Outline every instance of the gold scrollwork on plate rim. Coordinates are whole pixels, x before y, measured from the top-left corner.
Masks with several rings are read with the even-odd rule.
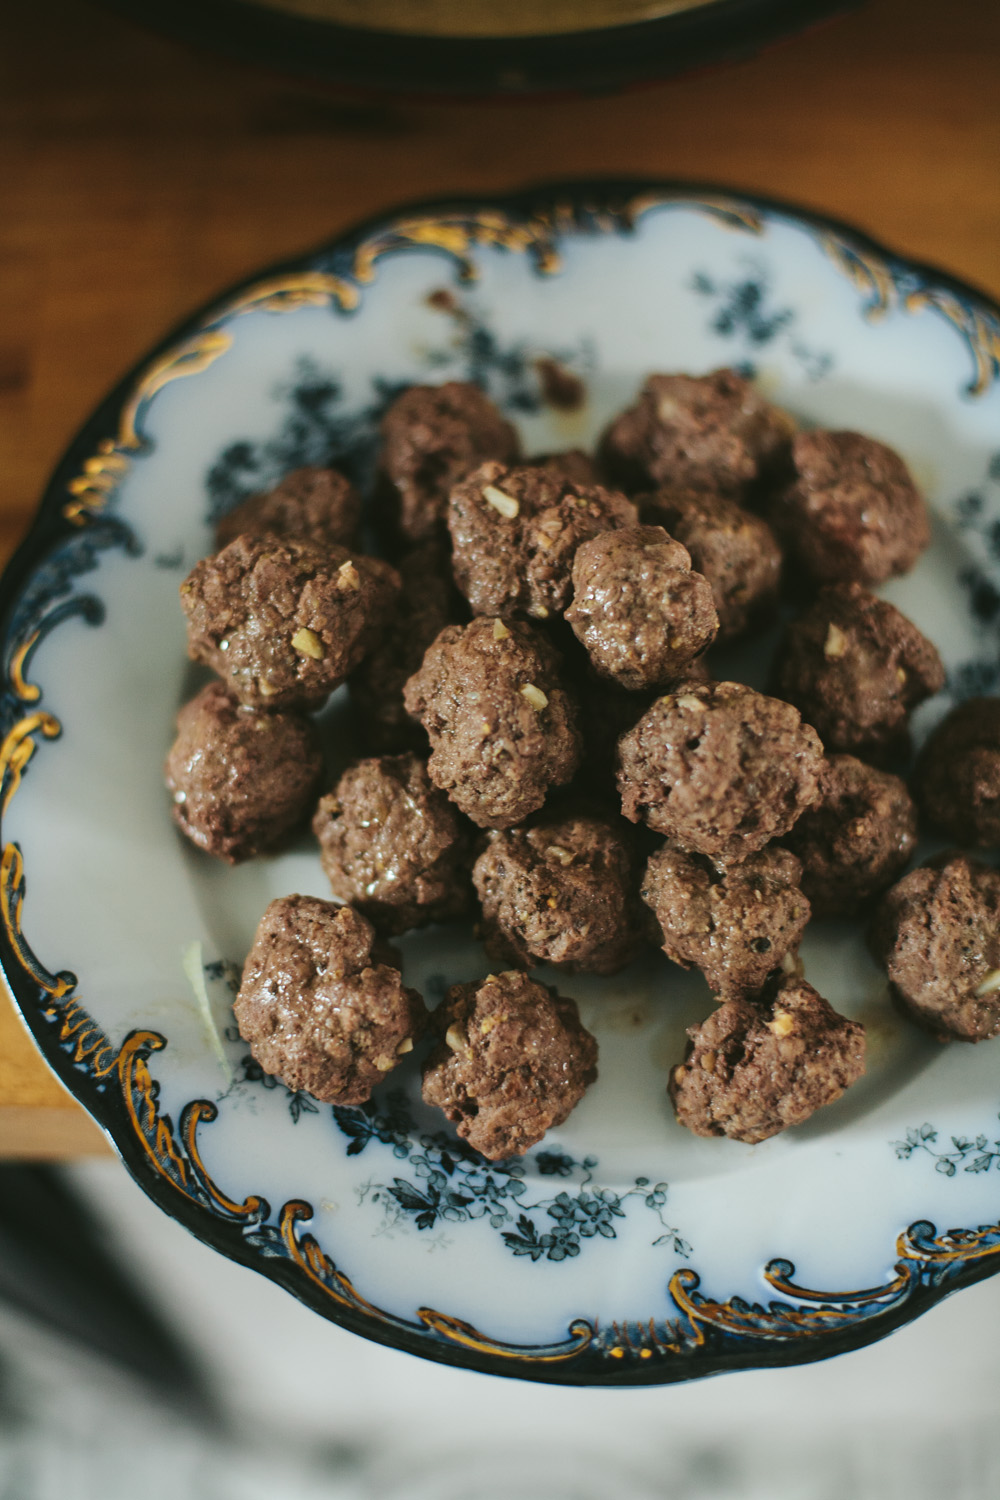
[[[402,1332],[425,1332],[448,1344],[486,1358],[549,1365],[566,1364],[590,1352],[618,1363],[629,1358],[641,1364],[657,1357],[687,1358],[706,1349],[712,1336],[738,1342],[753,1339],[765,1345],[800,1343],[826,1334],[853,1330],[901,1307],[928,1270],[944,1277],[976,1262],[1000,1261],[1000,1224],[936,1235],[931,1225],[918,1222],[897,1236],[894,1274],[883,1285],[839,1293],[800,1286],[794,1280],[794,1265],[783,1259],[772,1260],[763,1271],[764,1280],[781,1299],[765,1305],[734,1297],[722,1301],[701,1293],[699,1273],[685,1266],[674,1272],[666,1287],[673,1311],[660,1319],[614,1321],[602,1330],[597,1318],[576,1317],[568,1324],[566,1340],[542,1346],[516,1345],[491,1337],[464,1320],[427,1307],[417,1308],[416,1323],[370,1303],[302,1225],[314,1216],[310,1203],[294,1198],[285,1203],[277,1217],[278,1236],[288,1258],[324,1300]],[[145,1144],[151,1166],[189,1197],[206,1198],[225,1219],[257,1223],[269,1210],[258,1195],[236,1202],[215,1185],[203,1161],[196,1127],[217,1118],[214,1104],[198,1100],[186,1107],[179,1142],[169,1119],[158,1115],[157,1089],[146,1062],[149,1053],[166,1044],[156,1032],[135,1032],[122,1044],[118,1067],[124,1095],[130,1100],[135,1129]]]
[[[63,509],[67,519],[78,525],[103,509],[128,470],[132,457],[145,446],[141,420],[152,398],[173,380],[203,372],[232,347],[233,337],[222,325],[237,316],[254,311],[282,313],[330,305],[350,314],[360,307],[363,288],[374,282],[379,260],[401,250],[433,249],[452,258],[463,281],[476,280],[478,273],[474,251],[485,246],[531,255],[540,274],[553,275],[562,269],[559,238],[572,232],[611,232],[631,229],[647,214],[660,208],[688,208],[705,213],[726,227],[759,236],[766,231],[769,212],[785,217],[811,233],[828,257],[865,298],[861,312],[871,320],[883,316],[895,302],[910,313],[929,306],[951,322],[968,344],[975,366],[968,393],[981,396],[1000,371],[1000,320],[949,290],[929,285],[899,296],[897,275],[890,260],[861,241],[788,212],[781,213],[734,194],[655,189],[639,192],[615,206],[589,199],[582,187],[577,199],[557,197],[549,206],[526,212],[499,206],[420,211],[391,219],[360,241],[353,251],[350,277],[310,268],[263,278],[214,310],[202,330],[166,352],[140,372],[120,416],[116,437],[103,439],[67,485],[70,496]]]
[[[417,1308],[415,1319],[394,1314],[367,1299],[303,1226],[315,1216],[312,1206],[302,1198],[286,1201],[271,1227],[269,1205],[255,1193],[239,1202],[217,1185],[204,1161],[197,1131],[219,1117],[215,1103],[197,1099],[184,1106],[178,1130],[158,1106],[159,1085],[148,1066],[149,1056],[168,1045],[159,1032],[135,1030],[115,1050],[71,995],[59,1006],[60,1040],[79,1038],[75,1058],[96,1075],[115,1075],[133,1139],[152,1173],[215,1218],[249,1232],[271,1233],[270,1258],[276,1247],[317,1294],[312,1305],[348,1311],[397,1335],[426,1339],[503,1367],[523,1365],[526,1373],[543,1368],[570,1367],[585,1355],[619,1368],[673,1359],[678,1375],[692,1355],[707,1354],[724,1361],[726,1351],[752,1340],[762,1358],[779,1345],[801,1345],[826,1334],[858,1331],[900,1308],[929,1271],[941,1283],[967,1267],[1000,1258],[1000,1224],[936,1235],[930,1223],[915,1223],[897,1237],[895,1274],[882,1285],[843,1293],[798,1286],[791,1262],[773,1259],[764,1269],[764,1280],[781,1300],[762,1305],[734,1297],[722,1301],[702,1293],[699,1273],[687,1266],[672,1273],[667,1288],[671,1312],[641,1321],[616,1319],[602,1329],[597,1318],[572,1318],[565,1338],[545,1345],[520,1345],[492,1337],[465,1320],[428,1307]],[[8,932],[19,923],[19,905],[4,901],[1,912]],[[46,985],[52,996],[65,997],[67,986],[49,977]],[[27,946],[18,932],[19,952]],[[35,960],[32,972],[44,972]]]

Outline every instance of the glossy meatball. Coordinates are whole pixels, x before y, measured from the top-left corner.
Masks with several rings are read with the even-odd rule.
[[[480,466],[450,491],[448,522],[453,548],[452,562],[455,581],[475,614],[545,619],[564,610],[570,599],[573,560],[581,544],[609,529],[634,525],[639,517],[635,507],[623,494],[592,485],[579,485],[547,467],[507,467],[494,461]]]
[[[301,538],[328,546],[353,546],[361,518],[361,497],[352,483],[335,469],[308,465],[292,471],[272,490],[251,496],[225,515],[216,526],[216,547],[219,551],[240,535],[272,535]]]
[[[674,683],[713,641],[719,626],[710,586],[699,573],[692,571],[687,551],[660,527],[644,526],[604,533],[579,547],[573,566],[573,602],[565,617],[588,654],[595,670],[630,691],[650,690]]]
[[[294,894],[271,902],[260,921],[233,1007],[240,1033],[263,1070],[280,1078],[292,1090],[304,1090],[323,1102],[350,1106],[366,1102],[374,1088],[413,1048],[427,1021],[420,994],[403,986],[399,970],[376,960],[372,952],[374,928],[352,908]]]
[[[687,682],[658,700],[619,742],[618,784],[624,815],[635,823],[641,819],[685,852],[705,854],[712,861],[739,862],[791,828],[803,811],[817,800],[822,759],[820,739],[791,706],[736,682],[710,683]]]
[[[637,870],[630,828],[595,814],[582,812],[545,816],[529,825],[493,833],[473,868],[473,881],[482,906],[484,940],[488,955],[495,960],[525,967],[548,962],[568,970],[610,974],[622,968],[636,952],[643,930],[636,899]]]
[[[389,500],[394,521],[402,537],[413,545],[443,532],[450,488],[486,459],[495,459],[505,464],[516,462],[520,449],[517,432],[476,384],[448,382],[438,386],[415,385],[396,398],[381,420],[382,449],[379,466],[379,489]]]
[[[685,968],[699,967],[714,994],[725,1000],[747,998],[760,991],[771,974],[787,955],[794,954],[810,915],[810,905],[800,887],[801,866],[788,850],[771,845],[736,865],[717,867],[702,856],[687,855],[667,844],[649,858],[641,896],[655,914],[667,956]]]
[[[321,798],[312,825],[320,845],[321,862],[336,897],[353,905],[381,931],[393,935],[431,922],[448,921],[468,913],[470,906],[471,829],[445,795],[431,783],[424,762],[411,753],[359,761],[344,773],[333,792]]]
[[[491,1161],[524,1153],[554,1127],[564,1122],[597,1075],[597,1043],[580,1022],[575,1002],[532,980],[519,970],[489,976],[485,981],[452,986],[432,1020],[440,1040],[423,1070],[423,1097],[427,1103],[441,1108],[469,1144]]]
[[[800,567],[820,583],[856,582],[872,586],[911,569],[930,541],[930,526],[926,506],[903,460],[892,449],[873,439],[854,432],[817,430],[798,434],[792,445],[793,481],[775,497],[769,512],[772,523]]]
[[[899,877],[912,856],[917,840],[917,811],[902,778],[868,765],[852,756],[838,755],[827,758],[820,780],[820,802],[804,813],[782,842],[796,854],[802,865],[802,886],[817,916],[851,916],[864,908]]]
[[[549,453],[533,457],[530,461],[532,466],[544,468],[554,475],[568,480],[575,485],[584,486],[596,486],[602,484],[602,477],[595,459],[580,448]]]
[[[953,1039],[974,1042],[1000,1035],[1000,872],[962,855],[952,855],[910,872],[886,893],[877,911],[870,935],[873,954],[885,965],[895,995],[907,1012],[942,1041]]]
[[[850,753],[882,764],[907,751],[909,744],[909,719],[913,709],[943,686],[946,674],[936,648],[901,611],[854,582],[821,588],[814,604],[787,628],[775,665],[775,693],[797,707],[805,720],[817,730],[828,752]]]
[[[1000,848],[1000,699],[979,697],[968,700],[953,709],[931,735],[919,756],[913,782],[914,792],[924,816],[936,828],[964,845],[985,848]]]
[[[687,1060],[673,1070],[669,1090],[679,1123],[701,1136],[724,1136],[753,1145],[808,1119],[816,1110],[837,1100],[864,1072],[865,1035],[863,1026],[836,1013],[811,985],[791,975],[780,984],[767,1005],[737,1000],[721,1005],[703,1024],[690,1028]]]
[[[307,717],[292,713],[263,713],[240,704],[220,682],[212,682],[179,711],[176,736],[166,761],[166,784],[171,793],[173,818],[190,841],[206,852],[234,864],[272,848],[304,819],[315,795],[323,767],[317,729]]]
[[[782,551],[768,523],[723,494],[669,486],[636,499],[644,522],[664,527],[689,552],[692,568],[707,579],[719,619],[718,643],[734,640],[773,617],[777,604],[782,570]]]
[[[187,619],[189,656],[219,672],[233,694],[246,704],[269,710],[318,707],[357,665],[387,619],[400,585],[397,573],[382,560],[299,540],[243,535],[214,556],[198,563],[181,587],[181,602]]]
[[[767,403],[747,380],[731,369],[719,369],[707,375],[658,374],[648,377],[635,405],[619,415],[608,427],[599,445],[599,459],[609,476],[627,491],[644,490],[667,484],[741,494],[778,463],[786,453],[795,425],[787,414]]]
[[[405,708],[420,720],[431,741],[430,778],[479,827],[509,828],[540,808],[550,788],[567,783],[578,765],[582,749],[575,708],[560,681],[558,657],[549,643],[531,625],[482,617],[465,627],[449,625],[426,652],[421,668],[405,685]]]

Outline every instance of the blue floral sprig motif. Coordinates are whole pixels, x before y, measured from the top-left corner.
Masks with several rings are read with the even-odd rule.
[[[250,1054],[241,1059],[237,1081],[241,1082],[258,1083],[268,1089],[281,1088],[287,1097],[287,1105],[292,1122],[296,1124],[303,1113],[319,1114],[319,1105],[307,1092],[293,1090],[275,1076],[266,1072]]]
[[[348,404],[342,375],[304,356],[296,360],[288,377],[274,386],[271,394],[280,420],[269,439],[242,438],[228,444],[209,467],[204,480],[209,499],[207,519],[212,525],[250,495],[272,487],[285,474],[300,467],[333,465],[364,490],[373,482],[379,439],[379,421],[392,402],[407,388],[408,381],[372,380],[368,399],[360,405]],[[582,384],[594,366],[594,351],[585,340],[571,348],[545,351],[520,341],[505,346],[472,304],[460,302],[453,294],[437,294],[447,299],[438,305],[451,316],[455,336],[423,354],[423,363],[434,384],[445,374],[480,386],[507,413],[529,415],[539,412],[547,401],[541,365],[557,366],[571,382]]]
[[[743,335],[751,344],[760,346],[768,343],[794,320],[795,314],[791,308],[768,310],[766,305],[769,288],[763,270],[752,266],[743,280],[720,285],[702,272],[694,273],[690,285],[697,294],[719,301],[711,326],[721,336]]]
[[[747,260],[747,274],[739,280],[721,283],[700,271],[692,275],[690,289],[716,305],[709,326],[720,337],[741,340],[749,350],[761,348],[782,336],[786,338],[790,351],[810,381],[822,380],[834,366],[832,354],[805,346],[793,333],[796,315],[792,308],[769,306],[770,289],[767,274],[763,266]],[[744,361],[738,368],[748,378],[752,378],[756,371],[752,362]]]
[[[276,385],[271,395],[281,416],[276,432],[265,441],[247,438],[230,443],[217,457],[204,476],[210,504],[206,519],[213,524],[250,495],[269,488],[288,472],[303,466],[335,464],[348,477],[365,489],[372,479],[377,448],[379,418],[407,384],[373,379],[368,402],[357,408],[347,406],[341,376],[303,356],[296,361],[289,377]]]
[[[428,297],[429,304],[451,317],[455,333],[447,346],[426,351],[425,360],[430,369],[459,365],[462,378],[479,386],[506,412],[528,415],[537,414],[546,404],[545,384],[540,372],[540,365],[556,365],[573,382],[580,382],[593,371],[595,359],[593,348],[585,339],[572,347],[543,350],[522,340],[506,345],[502,343],[472,299],[460,299],[452,292],[443,290]]]
[[[418,1231],[485,1218],[513,1255],[558,1262],[578,1256],[586,1241],[617,1238],[615,1221],[626,1218],[625,1200],[638,1197],[655,1214],[663,1231],[651,1243],[668,1247],[685,1259],[691,1254],[691,1246],[663,1217],[669,1185],[640,1177],[624,1193],[596,1186],[592,1177],[598,1160],[590,1155],[579,1162],[560,1150],[544,1149],[527,1158],[488,1162],[466,1144],[443,1131],[417,1134],[403,1094],[393,1090],[380,1108],[371,1103],[359,1108],[332,1107],[336,1125],[349,1138],[348,1155],[359,1155],[373,1140],[391,1147],[393,1156],[408,1163],[412,1176],[396,1176],[391,1183],[369,1181],[357,1189],[358,1200],[380,1206],[383,1212],[382,1234],[411,1222]],[[580,1180],[553,1195],[526,1202],[528,1166],[540,1176]]]
[[[967,597],[968,608],[979,633],[985,637],[982,653],[976,657],[957,665],[949,671],[948,689],[956,700],[995,692],[1000,681],[1000,664],[997,657],[997,646],[1000,635],[1000,593],[993,579],[996,565],[1000,564],[1000,498],[994,493],[1000,482],[1000,452],[991,455],[979,485],[956,497],[952,507],[957,531],[970,537],[988,564],[985,568],[977,562],[969,562],[958,571],[957,580]]]
[[[543,1209],[554,1222],[554,1227],[541,1233],[527,1213],[522,1212],[517,1219],[517,1232],[504,1231],[502,1238],[509,1249],[517,1256],[529,1256],[533,1262],[544,1257],[555,1262],[580,1254],[582,1242],[598,1235],[609,1240],[618,1237],[613,1220],[625,1217],[624,1201],[629,1197],[640,1196],[646,1208],[654,1210],[665,1232],[652,1241],[653,1246],[668,1246],[684,1259],[691,1255],[691,1247],[676,1230],[667,1225],[661,1211],[666,1203],[668,1184],[661,1182],[651,1186],[648,1178],[638,1177],[633,1187],[620,1194],[604,1187],[587,1191],[585,1186],[575,1195],[566,1192],[524,1207],[537,1210]],[[597,1163],[593,1158],[585,1158],[582,1167]]]
[[[915,1153],[922,1152],[934,1159],[936,1171],[950,1177],[955,1176],[960,1167],[966,1173],[983,1173],[995,1166],[1000,1167],[1000,1139],[990,1143],[985,1135],[980,1134],[974,1139],[952,1136],[950,1151],[940,1151],[933,1149],[938,1140],[938,1132],[926,1121],[922,1126],[907,1129],[905,1140],[890,1143],[899,1159],[908,1161]]]

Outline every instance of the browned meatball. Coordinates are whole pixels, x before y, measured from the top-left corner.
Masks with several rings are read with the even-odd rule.
[[[821,737],[828,751],[852,753],[881,763],[907,751],[909,743],[908,722],[913,709],[943,686],[946,674],[936,648],[906,616],[856,583],[823,587],[812,606],[788,627],[775,664],[775,692],[796,706]]]
[[[953,1039],[974,1042],[1000,1035],[1000,872],[962,855],[952,855],[910,872],[885,895],[875,916],[870,935],[872,951],[885,966],[896,997],[913,1017],[942,1041]]]
[[[621,494],[595,486],[579,486],[547,467],[508,467],[496,462],[484,463],[450,491],[448,522],[453,544],[454,579],[476,614],[546,618],[565,609],[570,597],[573,559],[580,544],[611,528],[634,525],[639,517],[634,505]]]
[[[177,720],[177,736],[166,760],[166,784],[173,796],[173,818],[190,840],[204,851],[234,864],[274,846],[303,819],[314,796],[323,767],[317,730],[307,717],[290,713],[265,714],[239,704],[220,682],[212,682],[180,710]]]
[[[595,670],[632,692],[663,687],[683,676],[690,664],[712,643],[719,625],[709,583],[698,573],[691,570],[689,554],[659,526],[638,526],[601,534],[579,547],[573,565],[573,602],[565,618],[588,653]]]
[[[632,728],[655,701],[656,691],[632,691],[624,688],[612,679],[599,675],[579,642],[567,629],[562,635],[561,647],[565,652],[568,685],[577,707],[585,751],[573,785],[582,793],[618,810],[618,801],[615,795],[615,777],[617,769],[617,745],[621,735]],[[688,664],[678,680],[706,682],[713,680],[708,666],[707,653]]]
[[[471,830],[442,792],[432,785],[423,762],[414,753],[359,761],[344,773],[333,792],[321,798],[312,825],[320,845],[322,865],[336,897],[350,903],[383,932],[391,935],[433,922],[452,920],[469,912],[471,902],[469,874],[472,852]]]
[[[655,914],[662,933],[664,953],[685,968],[700,968],[714,994],[726,1000],[747,998],[760,990],[785,957],[795,952],[810,915],[810,905],[799,886],[801,868],[796,857],[778,846],[769,846],[735,866],[717,867],[703,857],[685,854],[667,845],[650,856],[641,896]]]
[[[782,842],[796,854],[802,865],[802,885],[816,916],[853,915],[899,877],[914,852],[917,834],[917,812],[904,782],[899,777],[869,766],[852,756],[838,755],[827,758],[820,780],[821,801],[803,814]]]
[[[770,520],[800,565],[818,582],[856,582],[873,585],[910,570],[931,539],[927,510],[903,460],[893,450],[871,438],[850,431],[813,431],[798,434],[791,447],[795,479],[771,503]]]
[[[405,685],[405,708],[422,722],[433,746],[428,768],[432,780],[479,827],[510,827],[541,807],[550,787],[568,782],[579,762],[582,749],[575,708],[559,681],[557,653],[531,625],[480,617],[466,626],[446,626],[429,649],[419,670]]]
[[[307,539],[328,546],[352,546],[360,523],[361,496],[347,478],[334,469],[309,466],[292,471],[271,491],[251,496],[222,518],[216,526],[216,547],[219,551],[241,534],[262,535],[266,534]]]
[[[722,1005],[699,1026],[689,1028],[688,1058],[672,1072],[669,1091],[679,1123],[701,1136],[724,1136],[753,1145],[808,1119],[817,1109],[833,1102],[864,1073],[865,1028],[841,1016],[807,983],[791,975],[780,983],[769,1006],[737,1000]]]
[[[635,896],[636,876],[635,853],[627,826],[597,815],[583,812],[561,816],[549,815],[529,826],[494,832],[473,868],[473,880],[482,905],[485,947],[491,959],[526,967],[547,962],[569,970],[611,974],[623,967],[635,953],[641,939],[641,919]]]
[[[953,709],[930,736],[917,762],[913,786],[921,811],[934,826],[965,845],[990,848],[1000,847],[1000,698],[972,698]]]
[[[425,652],[443,628],[457,619],[459,602],[452,583],[449,552],[439,541],[431,541],[416,547],[397,563],[402,589],[387,624],[349,681],[350,694],[367,746],[378,753],[426,748],[426,738],[416,720],[407,713],[402,697],[406,681],[419,669]]]
[[[432,1020],[440,1040],[426,1063],[423,1078],[423,1100],[444,1110],[449,1120],[457,1123],[458,1134],[491,1161],[524,1153],[541,1139],[548,1129],[563,1123],[597,1075],[597,1043],[580,1022],[575,1002],[532,980],[520,971],[510,971],[476,982],[452,986]]]
[[[635,405],[619,415],[604,433],[599,449],[600,461],[613,480],[629,491],[666,484],[741,493],[786,452],[795,425],[787,414],[765,402],[750,383],[731,369],[720,369],[701,377],[684,374],[656,374],[648,378]]]
[[[388,409],[380,422],[383,445],[380,461],[380,487],[391,495],[398,529],[411,544],[425,540],[443,530],[450,488],[487,458],[506,463],[516,462],[521,448],[514,428],[475,384],[448,382],[439,386],[413,386],[396,399]]]
[[[409,1051],[426,1025],[426,1011],[419,993],[403,986],[399,970],[373,960],[374,928],[352,908],[294,894],[271,902],[259,924],[233,1007],[239,1030],[263,1070],[280,1078],[291,1089],[305,1091],[324,1102],[350,1106],[366,1102],[374,1088]]]
[[[198,563],[181,587],[181,601],[188,623],[188,655],[216,670],[241,702],[269,710],[318,707],[358,663],[389,614],[399,587],[398,573],[381,560],[301,540],[241,536],[216,555]]]
[[[595,460],[588,454],[579,448],[541,455],[530,459],[531,466],[544,468],[549,472],[578,486],[599,486],[603,480]]]
[[[817,800],[823,750],[817,735],[791,706],[736,682],[701,683],[688,681],[657,701],[619,742],[618,786],[625,816],[635,823],[641,819],[686,852],[703,854],[717,862],[739,862],[791,828],[802,812]]]
[[[732,641],[772,616],[776,608],[782,568],[782,552],[768,523],[727,497],[710,491],[666,487],[636,499],[644,523],[662,526],[689,552],[692,568],[708,580],[720,621],[718,642]]]

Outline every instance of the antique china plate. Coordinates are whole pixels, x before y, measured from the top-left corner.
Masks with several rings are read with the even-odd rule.
[[[311,842],[230,871],[187,847],[172,826],[160,771],[175,712],[198,680],[186,663],[177,585],[210,544],[212,518],[297,464],[335,459],[365,480],[379,411],[407,382],[478,379],[519,426],[528,452],[589,443],[650,371],[740,366],[804,422],[861,429],[899,447],[926,489],[936,520],[934,545],[911,576],[884,589],[938,643],[948,667],[948,689],[919,713],[918,739],[956,697],[995,689],[1000,671],[1000,317],[995,306],[948,276],[901,260],[850,229],[780,205],[681,184],[562,186],[504,200],[405,208],[234,290],[171,337],[95,413],[58,467],[31,533],[7,571],[3,592],[1,961],[17,1003],[48,1064],[106,1131],[139,1184],[167,1212],[216,1249],[278,1281],[316,1311],[366,1336],[439,1361],[543,1381],[615,1385],[668,1382],[732,1368],[808,1361],[877,1339],[954,1289],[1000,1269],[1000,1044],[937,1046],[896,1015],[857,927],[815,922],[802,949],[806,975],[833,1004],[869,1027],[869,1073],[848,1095],[801,1127],[756,1147],[692,1137],[675,1125],[664,1091],[668,1067],[683,1054],[684,1028],[711,1008],[706,986],[653,953],[613,980],[561,979],[600,1041],[601,1078],[573,1116],[522,1161],[485,1165],[419,1100],[417,1054],[361,1109],[333,1109],[261,1075],[232,1027],[231,986],[267,900],[293,891],[328,894]],[[403,939],[405,975],[434,1004],[448,982],[484,975],[489,965],[469,931],[437,928]],[[334,762],[351,755],[349,718],[338,698],[323,717]],[[715,667],[762,684],[769,639]]]
[[[751,55],[770,43],[852,8],[857,0],[502,0],[302,0],[170,0],[104,0],[105,7],[187,44],[258,65],[398,98],[400,94],[459,97],[470,100],[528,95],[545,96],[620,88]]]

